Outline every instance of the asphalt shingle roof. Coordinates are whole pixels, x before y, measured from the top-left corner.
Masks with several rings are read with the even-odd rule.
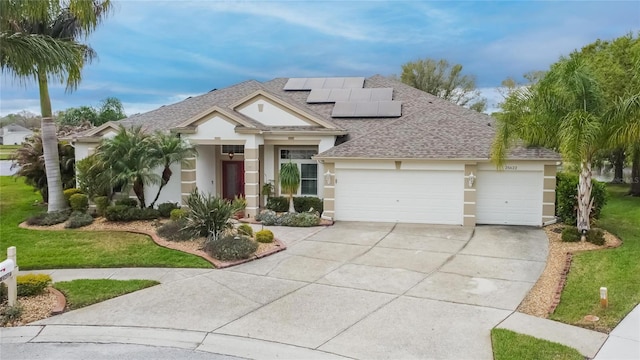
[[[121,122],[141,127],[147,131],[166,130],[175,127],[198,114],[217,106],[233,113],[259,129],[288,131],[303,130],[323,130],[322,127],[307,126],[303,127],[269,127],[234,111],[231,106],[247,96],[260,90],[341,129],[347,130],[348,135],[339,139],[336,146],[318,155],[327,158],[365,158],[488,159],[495,131],[493,117],[467,109],[404,84],[397,80],[378,75],[365,79],[364,88],[393,88],[393,99],[402,101],[402,116],[393,118],[331,118],[333,104],[308,104],[306,100],[310,91],[284,91],[284,86],[288,79],[278,78],[262,83],[252,80],[190,98],[174,104],[164,106],[149,112],[132,116]],[[507,155],[511,159],[561,159],[557,153],[547,149],[537,148],[516,147]]]

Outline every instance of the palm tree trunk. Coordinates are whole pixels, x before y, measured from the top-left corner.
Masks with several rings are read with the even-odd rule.
[[[171,177],[172,173],[169,166],[165,166],[162,176],[162,180],[161,181],[160,186],[156,195],[149,207],[153,208],[159,197],[162,190],[168,183]]]
[[[636,144],[632,146],[632,160],[631,181],[631,185],[629,195],[633,196],[640,197],[640,144]]]
[[[289,194],[289,208],[288,212],[291,213],[296,213],[294,205],[293,196],[292,194]]]
[[[60,168],[60,163],[58,151],[58,142],[56,132],[56,126],[53,120],[52,115],[51,103],[48,88],[47,74],[41,69],[38,69],[38,81],[40,96],[40,101],[42,116],[42,135],[41,133],[48,192],[48,212],[52,212],[66,209],[68,206],[64,197],[63,193]]]
[[[619,184],[625,183],[623,171],[624,169],[625,155],[624,148],[621,148],[614,151],[612,155],[612,162],[614,170],[614,177],[611,183],[621,183]]]
[[[579,175],[578,194],[577,224],[579,230],[590,230],[590,217],[591,209],[593,205],[593,201],[591,197],[592,184],[591,179],[591,166],[590,162],[582,162],[581,167],[581,171]]]
[[[146,205],[144,193],[144,185],[143,181],[138,178],[137,177],[134,181],[133,188],[134,192],[136,195],[138,199],[140,204],[140,208],[144,208]]]

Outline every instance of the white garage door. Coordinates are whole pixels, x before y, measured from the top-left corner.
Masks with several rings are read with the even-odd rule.
[[[476,182],[476,224],[496,224],[540,226],[542,222],[543,176],[542,171],[479,171]]]
[[[463,216],[464,175],[462,171],[386,170],[365,170],[337,169],[336,174],[335,203],[335,219],[345,221],[370,221],[416,223],[451,224],[462,224]]]

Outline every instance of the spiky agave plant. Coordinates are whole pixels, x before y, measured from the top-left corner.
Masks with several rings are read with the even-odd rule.
[[[293,200],[293,195],[297,193],[300,183],[300,173],[297,164],[290,162],[282,165],[280,172],[280,184],[283,191],[289,195],[289,213],[295,213],[295,210]]]

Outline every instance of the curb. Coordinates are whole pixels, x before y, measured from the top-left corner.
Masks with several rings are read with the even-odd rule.
[[[56,296],[57,302],[56,306],[51,310],[51,316],[61,314],[65,311],[66,307],[66,299],[63,293],[62,293],[58,290],[52,287],[48,287],[48,291],[52,294]]]

